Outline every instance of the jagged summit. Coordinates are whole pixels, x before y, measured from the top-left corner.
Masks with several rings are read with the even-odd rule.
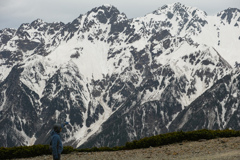
[[[240,9],[234,8],[229,8],[217,14],[217,16],[221,18],[223,20],[227,21],[228,24],[235,23],[233,24],[239,26],[240,24]]]
[[[35,20],[30,24],[33,25],[40,25],[45,23],[47,22],[45,22],[41,19],[37,19]]]
[[[112,17],[110,16],[115,16],[121,13],[120,12],[115,6],[109,4],[105,4],[99,7],[93,8],[91,11],[87,12],[87,15],[89,15],[93,12],[101,15],[104,15],[108,18]]]
[[[32,28],[36,29],[46,25],[48,24],[41,19],[37,19],[35,20],[30,23],[23,23],[18,29],[18,30],[21,29],[27,29]]]
[[[177,14],[183,17],[184,16],[186,17],[191,16],[195,16],[197,12],[198,16],[205,16],[203,17],[207,16],[207,13],[198,9],[194,7],[187,6],[183,4],[179,3],[181,2],[175,2],[177,3],[168,4],[170,5],[165,5],[161,7],[157,10],[152,13],[154,14],[158,14],[156,15],[163,14]]]

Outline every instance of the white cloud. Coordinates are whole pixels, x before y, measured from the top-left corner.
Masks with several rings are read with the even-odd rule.
[[[84,14],[88,11],[103,4],[111,4],[118,8],[120,12],[124,12],[128,18],[131,18],[143,16],[153,11],[166,4],[177,2],[176,0],[138,0],[92,0],[59,0],[0,0],[0,29],[11,27],[15,28],[19,27],[23,23],[29,23],[38,18],[42,19],[47,22],[62,21],[66,23],[72,21],[81,14]],[[183,0],[179,0],[180,3],[184,4],[189,6],[196,7],[206,12],[211,15],[219,12],[230,7],[240,8],[240,0]]]

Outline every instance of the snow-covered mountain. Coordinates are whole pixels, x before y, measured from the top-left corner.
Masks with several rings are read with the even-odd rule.
[[[240,61],[240,10],[232,8],[227,9],[214,16],[209,16],[201,10],[178,3],[166,5],[143,17],[128,19],[126,15],[111,5],[105,5],[95,8],[67,24],[61,23],[47,23],[39,19],[27,24],[23,24],[17,29],[4,29],[0,31],[0,135],[0,146],[28,145],[46,143],[52,125],[57,122],[69,121],[70,125],[65,128],[63,134],[64,144],[76,147],[109,146],[123,145],[128,141],[180,129],[189,130],[204,128],[215,129],[231,128],[238,129],[239,125],[235,122],[239,111],[236,97],[240,89],[237,80]],[[233,96],[232,102],[228,102],[230,91]],[[218,92],[224,92],[220,97]],[[224,90],[219,86],[226,86]]]

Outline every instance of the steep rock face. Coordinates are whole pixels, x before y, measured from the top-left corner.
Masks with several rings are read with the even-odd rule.
[[[204,129],[202,128],[209,129],[218,129],[233,128],[237,130],[239,129],[239,125],[237,125],[239,121],[238,119],[239,113],[239,102],[238,98],[239,94],[239,71],[235,71],[219,80],[208,90],[205,92],[193,102],[184,110],[179,114],[170,127],[170,131],[181,130],[185,130],[183,131],[189,130]]]
[[[13,36],[16,31],[15,29],[5,28],[7,29],[4,29],[0,31],[1,35],[1,40],[0,38],[1,42],[0,44],[2,45],[0,47],[2,47],[2,46],[7,44],[7,43]]]
[[[6,147],[10,146],[29,145],[33,145],[35,140],[31,139],[36,132],[39,128],[39,127],[40,121],[38,117],[38,113],[40,105],[37,100],[39,99],[38,95],[32,91],[18,79],[23,69],[21,66],[14,66],[11,72],[5,80],[5,81],[1,83],[0,89],[1,95],[1,102],[0,113],[1,119],[0,123],[1,129],[1,135],[0,142],[1,140],[1,145]]]
[[[216,80],[226,74],[231,68],[228,63],[224,62],[221,57],[216,57],[215,62],[213,57],[218,55],[213,49],[211,50],[207,49],[206,51],[192,54],[191,53],[175,60],[174,59],[176,66],[171,66],[172,63],[162,66],[160,65],[156,70],[150,69],[151,70],[144,69],[141,76],[131,74],[127,72],[128,77],[127,79],[115,80],[114,92],[109,91],[110,100],[108,104],[110,106],[119,106],[114,113],[101,127],[101,132],[91,137],[89,141],[81,147],[106,146],[124,145],[126,141],[130,141],[148,136],[152,136],[158,134],[168,132],[172,122],[185,107],[190,104],[191,101],[198,97],[200,93],[204,92],[208,88],[212,86]],[[190,70],[191,64],[195,66],[196,70]],[[141,83],[135,89],[134,82]],[[143,68],[147,68],[147,64],[142,64]],[[189,75],[193,75],[190,78]],[[199,85],[204,85],[200,87]]]
[[[1,62],[0,70],[2,71],[0,75],[0,80],[3,81],[9,73],[10,72],[12,67],[17,64],[22,62],[25,59],[31,56],[36,54],[45,56],[46,55],[51,51],[48,51],[51,46],[55,46],[52,43],[52,39],[55,35],[57,33],[61,30],[64,25],[63,23],[46,23],[39,19],[38,19],[30,23],[31,24],[27,23],[21,25],[17,30],[11,29],[5,29],[0,31],[1,35],[0,49],[1,60],[0,64]]]
[[[182,36],[186,34],[189,36],[192,35],[197,35],[202,32],[202,27],[203,27],[208,23],[207,20],[207,15],[205,12],[201,11],[196,8],[189,7],[184,5],[180,3],[173,3],[175,4],[166,5],[160,8],[152,13],[147,15],[144,17],[136,18],[134,22],[139,24],[143,23],[143,28],[147,30],[149,32],[158,32],[166,29],[170,31],[170,32],[173,36],[177,36],[181,35]]]
[[[67,24],[59,23],[46,23],[39,19],[28,24],[22,24],[17,30],[7,29],[0,31],[0,71],[1,92],[0,123],[1,127],[0,134],[5,135],[0,139],[0,143],[4,146],[27,145],[43,143],[47,143],[51,128],[54,123],[67,121],[71,123],[63,131],[63,138],[64,144],[76,147],[109,146],[123,145],[126,141],[130,141],[141,138],[180,129],[193,129],[206,127],[205,122],[200,125],[193,126],[189,121],[185,123],[181,120],[203,93],[209,92],[226,74],[233,77],[239,73],[232,71],[240,61],[237,57],[239,27],[232,23],[238,23],[238,17],[240,13],[238,9],[228,9],[213,17],[200,10],[177,3],[162,7],[144,17],[129,19],[112,5],[105,5],[95,8]],[[211,116],[206,116],[206,123],[211,124],[209,128],[225,128],[229,126],[233,128],[238,127],[234,120],[234,116],[237,111],[232,114],[226,114],[225,121],[217,124],[210,120]],[[200,110],[211,109],[210,104],[206,103],[205,107],[199,106]],[[215,96],[215,101],[220,100],[221,96]],[[235,39],[229,44],[229,37]]]
[[[79,74],[78,69],[74,64],[68,63],[67,65],[57,70],[55,74],[47,81],[44,89],[42,94],[44,94],[40,100],[42,108],[40,115],[39,115],[44,123],[41,128],[36,134],[37,139],[36,143],[42,143],[47,140],[46,133],[42,132],[42,130],[46,131],[50,131],[52,126],[57,122],[62,122],[67,121],[71,123],[71,126],[65,127],[64,138],[72,136],[70,135],[79,130],[79,127],[83,127],[85,120],[85,115],[87,111],[87,106],[88,106],[87,102],[89,101],[89,96],[86,90],[87,89],[80,74]]]
[[[52,39],[55,35],[57,33],[61,30],[64,25],[64,23],[47,23],[39,19],[36,20],[29,24],[29,23],[22,24],[15,33],[12,39],[8,42],[10,46],[4,46],[4,49],[7,50],[13,51],[17,49],[17,51],[19,51],[23,53],[24,57],[30,56],[32,54],[46,55],[48,54],[47,49],[48,48],[52,45],[51,42]]]

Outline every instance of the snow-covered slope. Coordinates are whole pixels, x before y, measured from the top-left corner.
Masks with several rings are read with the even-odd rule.
[[[111,5],[104,5],[93,9],[67,24],[60,23],[47,23],[39,19],[28,24],[22,24],[17,30],[11,29],[0,30],[0,135],[0,146],[28,145],[42,143],[46,143],[52,125],[57,122],[69,121],[70,125],[65,128],[63,134],[64,143],[76,147],[107,146],[121,145],[128,141],[174,130],[172,126],[176,125],[176,121],[202,94],[207,92],[219,80],[230,74],[237,75],[240,59],[238,55],[240,48],[240,10],[229,8],[214,16],[208,16],[204,11],[178,3],[174,3],[162,7],[143,17],[129,19],[115,7]],[[180,126],[193,125],[185,120]],[[237,94],[239,89],[234,86]]]
[[[239,130],[239,100],[239,85],[240,87],[239,81],[240,79],[239,74],[239,70],[234,70],[231,74],[227,75],[223,78],[215,83],[212,87],[199,97],[188,107],[183,111],[179,115],[174,121],[170,127],[170,130],[195,130],[203,128],[210,129],[223,129],[228,128],[232,129]]]

